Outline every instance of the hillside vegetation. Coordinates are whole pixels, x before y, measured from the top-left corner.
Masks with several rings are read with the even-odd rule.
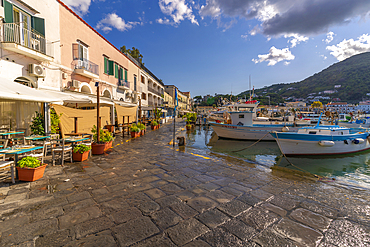
[[[353,56],[343,61],[334,64],[320,72],[311,76],[300,82],[275,84],[271,86],[255,90],[255,94],[259,96],[260,100],[266,102],[265,95],[270,95],[271,99],[271,103],[280,103],[285,101],[285,99],[290,100],[301,99],[312,102],[314,97],[331,97],[320,101],[327,102],[336,99],[341,101],[345,101],[349,103],[357,103],[364,98],[370,98],[365,94],[370,93],[370,52],[368,52]],[[237,96],[249,95],[249,91],[244,91]],[[324,93],[324,91],[336,91],[333,93]]]

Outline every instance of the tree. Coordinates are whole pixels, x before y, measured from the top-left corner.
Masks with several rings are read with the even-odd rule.
[[[143,56],[137,48],[133,47],[130,49],[126,49],[126,46],[122,46],[120,49],[121,52],[123,53],[127,53],[137,60],[139,62],[144,65],[143,61],[142,63]]]
[[[322,108],[323,106],[323,104],[319,101],[314,101],[311,105],[312,108]]]

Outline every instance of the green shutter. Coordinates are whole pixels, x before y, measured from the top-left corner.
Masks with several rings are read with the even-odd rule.
[[[39,18],[39,17],[32,16],[32,20],[31,24],[34,31],[36,31],[36,33],[41,34],[44,38],[45,36],[45,23],[43,18]]]
[[[108,65],[109,63],[108,70],[108,74],[110,75],[114,75],[114,61],[108,60]]]
[[[125,70],[125,81],[127,81],[127,70]]]
[[[124,69],[120,68],[120,80],[123,80],[123,70]]]
[[[119,79],[118,78],[118,66],[119,65],[115,64],[115,78]]]
[[[4,12],[5,18],[4,18],[6,23],[12,23],[13,21],[13,5],[10,3],[4,0]]]
[[[104,56],[104,73],[107,74],[108,74],[108,63],[107,65],[108,61],[108,58]]]

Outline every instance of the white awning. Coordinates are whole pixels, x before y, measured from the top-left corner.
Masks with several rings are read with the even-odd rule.
[[[0,78],[0,100],[12,100],[23,101],[42,102],[55,103],[59,103],[62,101],[59,99],[45,94],[39,90],[38,90],[4,78]]]
[[[66,104],[85,104],[92,103],[92,100],[86,95],[87,96],[83,95],[72,94],[68,92],[64,92],[48,90],[39,90],[50,96],[54,98],[60,99],[60,102],[56,103],[61,105]]]

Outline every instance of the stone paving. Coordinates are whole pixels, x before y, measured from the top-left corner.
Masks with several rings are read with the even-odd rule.
[[[106,155],[92,157],[89,161],[52,167],[48,165],[44,178],[33,183],[18,182],[14,185],[7,183],[0,184],[0,246],[157,246],[161,247],[170,246],[322,246],[370,246],[370,193],[367,191],[345,188],[335,183],[324,183],[282,170],[266,168],[246,163],[236,159],[214,155],[204,156],[191,149],[175,150],[168,143],[172,138],[171,125],[167,124],[157,131],[150,131],[143,137],[133,140],[117,138],[113,149]],[[185,135],[182,121],[179,125],[178,134]]]

